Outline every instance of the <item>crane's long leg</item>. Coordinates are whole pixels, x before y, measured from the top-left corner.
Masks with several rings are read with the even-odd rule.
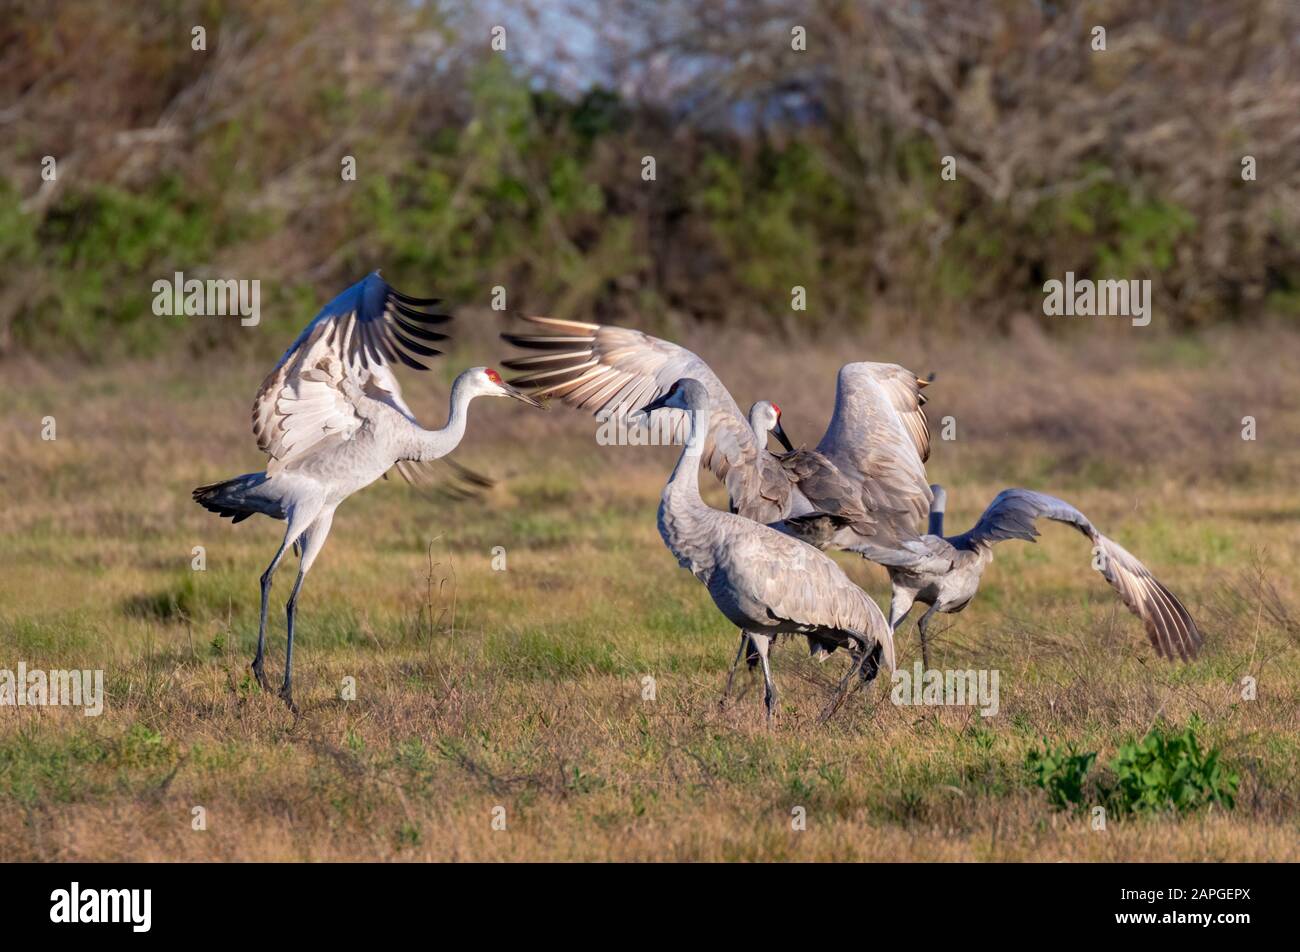
[[[251,665],[255,678],[264,690],[270,690],[270,685],[264,673],[265,637],[269,597],[273,575],[288,546],[288,534],[281,544],[272,561],[260,578],[261,592],[259,629],[256,653]]]
[[[759,663],[759,654],[750,637],[748,632],[741,631],[739,647],[728,675],[723,697],[723,702],[730,696],[735,672],[743,655],[751,672]]]
[[[898,629],[909,613],[915,602],[915,597],[910,591],[895,587],[892,592],[891,598],[889,624],[892,632],[896,634]]]
[[[770,669],[769,652],[771,641],[770,636],[749,632],[748,637],[757,652],[762,665],[765,688],[764,700],[766,711],[766,719],[769,726],[775,713],[778,701],[777,693]]]
[[[270,685],[264,673],[265,639],[269,597],[274,573],[289,547],[296,541],[311,520],[290,511],[288,516],[286,534],[278,550],[260,579],[261,591],[259,628],[256,654],[251,666],[255,677],[263,689],[270,690]]]
[[[325,509],[302,534],[302,554],[298,573],[286,605],[287,640],[285,678],[279,695],[296,715],[297,709],[292,697],[292,661],[295,627],[297,598],[306,575],[320,551],[330,530],[334,509]]]
[[[747,632],[741,631],[739,646],[728,673],[726,684],[724,689],[723,702],[730,697],[735,673],[742,656],[746,654],[746,648],[749,643],[749,638]]]
[[[259,629],[256,653],[251,665],[254,676],[263,689],[268,690],[270,686],[264,673],[265,636],[269,595],[273,575],[287,548],[287,536],[286,541],[282,542],[270,564],[260,578],[261,592]]]
[[[927,636],[929,620],[936,610],[934,606],[930,606],[918,622],[923,659],[923,667],[926,671],[930,670],[930,663]]]

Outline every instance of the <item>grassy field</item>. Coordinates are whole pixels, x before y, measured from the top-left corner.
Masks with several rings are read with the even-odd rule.
[[[673,449],[596,446],[594,421],[559,407],[546,415],[505,400],[476,403],[459,459],[501,480],[483,501],[451,505],[386,481],[345,503],[301,597],[295,670],[298,719],[250,680],[260,575],[284,528],[260,517],[235,528],[191,503],[191,487],[262,467],[248,428],[248,405],[279,341],[263,341],[248,360],[189,358],[104,368],[5,365],[0,430],[0,667],[103,668],[108,700],[99,718],[64,709],[0,708],[0,860],[555,859],[1300,860],[1300,563],[1294,474],[1300,461],[1300,335],[1284,330],[1226,333],[1178,341],[1099,327],[1053,342],[1026,323],[1011,340],[860,340],[777,346],[740,334],[688,337],[743,400],[777,399],[794,442],[815,443],[830,411],[836,366],[851,355],[933,370],[931,476],[949,489],[949,529],[964,530],[1002,486],[1023,485],[1063,495],[1147,563],[1189,605],[1207,637],[1203,657],[1189,666],[1166,665],[1092,570],[1086,543],[1066,527],[1049,526],[1040,545],[1002,544],[975,603],[962,615],[936,617],[935,663],[1001,671],[1000,713],[983,719],[971,709],[895,707],[881,681],[855,694],[827,725],[815,721],[845,663],[840,654],[819,667],[793,642],[774,652],[784,712],[770,731],[761,718],[761,689],[751,681],[729,707],[717,703],[736,639],[694,579],[677,567],[657,536],[653,514]],[[1111,821],[1104,832],[1052,808],[1021,767],[1029,747],[1072,740],[1106,758],[1160,719],[1179,726],[1198,714],[1203,737],[1242,778],[1235,810]],[[434,380],[405,373],[406,396],[428,425],[441,424],[447,382],[458,368],[501,359],[489,316],[476,316]],[[274,591],[268,675],[283,671],[283,605],[295,568],[286,561]],[[884,606],[885,573],[859,560],[836,558]],[[913,625],[898,642],[904,664],[920,656]],[[1258,679],[1258,698],[1243,701],[1240,678]],[[1255,417],[1258,439],[1241,440],[1242,417]],[[41,440],[43,417],[55,417],[57,440]],[[206,548],[206,571],[191,570],[194,546]],[[806,831],[791,829],[796,806],[806,809]],[[355,678],[356,700],[340,699],[345,678]],[[760,393],[749,381],[766,377],[779,389]],[[191,828],[197,806],[206,810],[206,830]],[[505,548],[506,570],[492,568],[496,546]],[[936,437],[950,415],[956,439]]]

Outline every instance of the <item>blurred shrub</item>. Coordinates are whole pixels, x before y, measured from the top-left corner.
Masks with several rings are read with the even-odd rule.
[[[1102,2],[1008,4],[993,0],[820,0],[800,10],[808,49],[792,51],[788,10],[774,0],[609,0],[601,4],[523,4],[536,15],[505,56],[488,49],[483,14],[472,2],[179,0],[137,9],[105,0],[56,5],[18,0],[0,27],[0,352],[60,350],[98,358],[163,349],[179,338],[198,348],[242,346],[230,324],[188,324],[189,334],[163,334],[149,307],[152,281],[172,275],[262,278],[268,322],[297,327],[314,305],[376,266],[396,283],[482,306],[498,283],[509,290],[509,307],[651,324],[666,316],[778,325],[791,317],[791,288],[808,289],[801,325],[825,329],[895,315],[1005,327],[1014,312],[1041,308],[1043,281],[1072,269],[1079,277],[1151,278],[1162,323],[1184,326],[1300,311],[1300,7],[1283,0],[1198,0],[1149,8]],[[593,36],[579,85],[554,78],[563,39],[581,25]],[[1107,50],[1091,49],[1091,29],[1106,24]],[[58,160],[58,179],[42,180],[42,157]],[[641,179],[643,156],[656,157],[656,180]],[[1243,156],[1255,158],[1257,180],[1241,180]],[[207,50],[191,49],[194,26],[206,28]],[[344,156],[356,159],[356,182],[340,177]],[[955,160],[956,180],[938,175],[945,156]]]

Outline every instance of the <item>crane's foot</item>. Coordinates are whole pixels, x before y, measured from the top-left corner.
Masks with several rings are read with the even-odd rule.
[[[266,691],[271,691],[271,686],[264,672],[263,663],[261,658],[256,658],[251,665],[254,676],[261,688]]]
[[[287,683],[282,686],[278,696],[284,701],[290,712],[296,715],[300,712],[293,699],[290,685]]]

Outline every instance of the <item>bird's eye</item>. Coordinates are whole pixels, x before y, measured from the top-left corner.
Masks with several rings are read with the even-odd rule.
[[[498,372],[490,368],[485,370],[486,377],[493,383],[498,385],[502,383],[502,380]]]

